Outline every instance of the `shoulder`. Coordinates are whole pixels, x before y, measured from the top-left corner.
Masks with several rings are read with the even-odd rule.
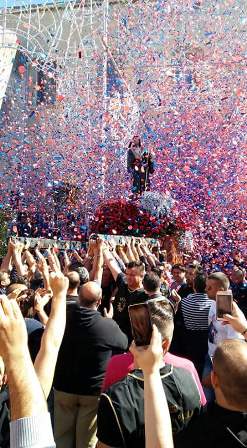
[[[122,272],[120,272],[117,277],[116,281],[116,285],[119,287],[127,287],[126,277],[124,273]]]

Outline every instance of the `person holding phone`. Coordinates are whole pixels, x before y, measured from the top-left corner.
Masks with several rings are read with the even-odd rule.
[[[214,400],[214,395],[211,382],[212,360],[217,346],[223,341],[227,339],[243,339],[243,336],[237,332],[231,327],[223,324],[223,314],[229,312],[228,314],[231,314],[231,308],[230,310],[226,308],[222,309],[220,314],[217,315],[217,310],[216,301],[217,293],[225,293],[229,291],[230,286],[230,282],[227,276],[221,272],[214,272],[209,275],[206,282],[206,292],[210,300],[213,300],[209,312],[208,323],[209,327],[208,346],[208,355],[206,356],[203,373],[203,384],[206,388],[204,390],[208,401]],[[223,301],[220,298],[220,302],[221,306]],[[229,299],[226,299],[229,305]],[[219,304],[218,309],[219,311]]]
[[[201,407],[199,391],[192,374],[183,368],[164,363],[164,354],[168,351],[172,338],[174,325],[172,307],[166,302],[151,300],[147,303],[130,306],[133,335],[136,345],[151,343],[152,325],[155,324],[161,334],[162,341],[163,355],[160,360],[159,372],[164,390],[166,395],[174,433],[181,431],[189,422],[194,413],[198,413]],[[97,448],[122,447],[132,447],[144,448],[145,444],[144,399],[143,383],[144,375],[137,362],[132,371],[121,380],[114,384],[101,394],[97,416],[98,426],[97,436],[99,440]],[[142,322],[139,326],[138,319]]]

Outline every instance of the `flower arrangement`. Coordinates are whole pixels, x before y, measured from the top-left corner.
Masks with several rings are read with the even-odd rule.
[[[129,202],[123,199],[118,200],[110,200],[105,202],[98,207],[91,223],[91,232],[100,234],[125,235],[141,237],[142,236],[150,238],[159,238],[166,235],[181,235],[187,228],[181,218],[169,218],[165,215],[159,216],[144,209],[133,202]]]

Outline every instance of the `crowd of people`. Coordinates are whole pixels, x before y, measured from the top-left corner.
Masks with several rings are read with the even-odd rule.
[[[95,235],[91,235],[87,250],[73,251],[59,250],[55,245],[44,251],[39,243],[31,250],[28,240],[23,243],[14,238],[9,238],[7,250],[0,267],[0,447],[51,448],[88,448],[145,447],[150,448],[191,447],[247,447],[247,300],[246,259],[235,263],[226,271],[207,272],[204,265],[191,257],[186,259],[186,264],[168,264],[165,252],[157,245],[142,238],[123,239],[119,245],[112,239],[106,241]],[[133,339],[133,327],[129,315],[129,306],[147,303],[152,327],[151,343],[140,347]],[[218,320],[216,306],[216,293],[231,291],[233,296],[231,311]]]

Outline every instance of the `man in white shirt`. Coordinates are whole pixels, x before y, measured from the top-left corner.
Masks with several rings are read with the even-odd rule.
[[[224,273],[220,272],[214,272],[209,275],[207,279],[206,286],[206,292],[209,298],[213,300],[212,304],[209,311],[209,315],[208,322],[209,326],[208,349],[208,355],[205,361],[203,376],[203,384],[205,387],[204,391],[208,401],[212,401],[215,397],[212,394],[213,389],[211,387],[211,378],[210,374],[212,369],[212,359],[214,355],[216,349],[219,343],[227,339],[241,339],[242,337],[240,334],[233,330],[233,328],[229,325],[225,325],[223,321],[217,320],[216,311],[216,296],[218,291],[225,291],[229,290],[230,286],[230,282],[228,278]]]

